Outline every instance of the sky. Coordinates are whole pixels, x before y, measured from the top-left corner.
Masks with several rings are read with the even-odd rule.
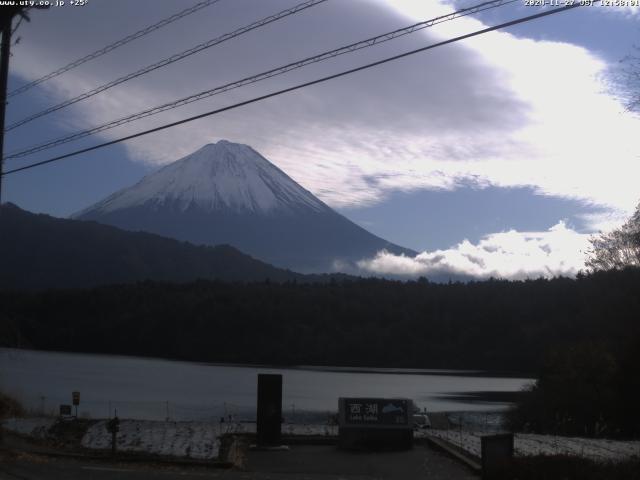
[[[207,144],[223,139],[250,145],[306,188],[345,216],[377,235],[421,253],[412,259],[381,252],[358,263],[363,273],[416,276],[447,273],[483,278],[494,276],[517,279],[540,276],[575,275],[583,266],[590,235],[617,227],[632,213],[640,199],[640,117],[625,110],[622,90],[616,79],[623,59],[640,43],[640,8],[594,6],[576,9],[434,49],[358,73],[90,153],[4,177],[3,198],[31,211],[66,217]],[[6,133],[6,152],[37,144],[303,58],[479,3],[466,0],[330,0],[140,77]],[[223,0],[8,100],[7,125],[142,67],[300,3],[293,0]],[[85,6],[64,6],[31,12],[31,23],[22,22],[15,35],[21,39],[12,49],[9,91],[197,2],[176,0],[89,0]],[[440,24],[388,42],[225,93],[23,159],[6,160],[5,170],[173,121],[541,11],[518,0],[501,7]]]

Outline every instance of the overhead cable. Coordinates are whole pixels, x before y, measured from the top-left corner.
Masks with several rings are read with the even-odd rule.
[[[212,47],[256,29],[327,1],[328,0],[308,0],[295,6],[264,18],[234,31],[215,38],[197,45],[189,49],[133,72],[118,78],[84,93],[22,119],[9,125],[5,129],[5,133],[34,120],[91,97],[123,83],[188,57],[199,52]]]
[[[167,124],[147,130],[55,157],[3,172],[3,176],[34,168],[116,144],[200,119],[218,114],[287,93],[348,75],[432,49],[473,37],[490,32],[570,10],[582,6],[579,2],[574,4],[545,10],[539,13],[519,18],[514,20],[459,36],[377,61],[371,63],[290,87],[244,101]]]
[[[389,41],[444,22],[490,9],[513,3],[520,0],[492,0],[445,15],[434,18],[354,43],[297,61],[254,75],[204,91],[130,115],[112,121],[89,129],[9,153],[4,159],[20,158],[101,132],[147,117],[217,95],[238,88],[277,76],[302,67]]]
[[[160,21],[123,38],[72,62],[50,73],[28,83],[6,94],[8,98],[22,93],[44,82],[60,75],[81,65],[112,51],[122,46],[189,15],[220,1],[221,0],[205,0]]]

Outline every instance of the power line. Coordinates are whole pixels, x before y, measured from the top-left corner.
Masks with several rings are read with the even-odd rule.
[[[139,70],[116,79],[61,103],[29,116],[6,127],[5,132],[7,132],[41,117],[91,97],[125,82],[160,68],[164,67],[201,51],[207,49],[248,32],[279,20],[324,2],[328,0],[308,0],[295,6],[264,18],[231,32],[197,45],[180,53],[173,55],[158,62],[147,66]]]
[[[72,62],[50,73],[28,83],[10,92],[7,97],[12,97],[28,90],[42,83],[103,55],[176,21],[220,1],[221,0],[205,0],[160,21],[123,38],[79,59]]]
[[[307,87],[348,75],[435,48],[497,30],[580,7],[580,2],[571,5],[555,8],[490,27],[403,53],[361,66],[290,87],[221,108],[157,127],[86,148],[10,170],[6,171],[3,176],[33,168],[92,151],[183,124],[244,106]]]
[[[106,123],[83,131],[10,153],[5,159],[19,158],[58,146],[147,117],[192,103],[222,93],[280,75],[305,66],[392,40],[399,37],[413,33],[434,25],[479,12],[513,3],[520,0],[492,0],[467,8],[373,37],[291,63],[233,82],[207,90]]]

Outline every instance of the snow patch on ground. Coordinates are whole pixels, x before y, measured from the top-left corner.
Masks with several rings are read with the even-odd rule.
[[[228,433],[256,433],[256,423],[176,422],[122,419],[117,437],[117,448],[121,451],[142,453],[207,460],[218,458],[221,436]],[[571,455],[599,461],[618,461],[640,456],[640,441],[624,441],[517,433],[514,438],[515,455],[520,456],[547,455]],[[445,440],[463,449],[475,457],[480,457],[481,439],[485,432],[454,430],[420,429],[413,432],[416,438],[431,436]],[[57,419],[49,417],[11,418],[3,422],[5,430],[43,440]],[[338,427],[334,425],[318,424],[288,424],[282,424],[282,434],[286,436],[338,436]],[[93,449],[111,449],[111,436],[106,427],[106,419],[90,426],[81,442],[83,447]]]
[[[515,456],[552,455],[567,455],[580,457],[598,461],[620,461],[635,457],[640,458],[640,441],[617,441],[613,440],[530,434],[516,433],[514,439]],[[481,437],[486,434],[478,432],[474,432],[450,430],[429,430],[428,435],[445,440],[463,449],[474,456],[481,457]]]
[[[151,453],[158,455],[184,457],[198,459],[212,459],[218,457],[220,431],[215,424],[200,422],[161,422],[137,420],[121,420],[120,429],[117,435],[117,447],[118,451]],[[107,421],[99,421],[89,428],[81,441],[82,447],[94,449],[111,449],[111,434],[107,430]]]
[[[282,424],[282,435],[309,436],[338,436],[338,425],[324,425],[302,424]]]
[[[56,418],[46,417],[35,417],[31,418],[10,418],[1,423],[5,429],[11,432],[36,438],[41,439],[45,438],[50,427],[56,422]]]
[[[338,425],[314,424],[296,424],[286,423],[281,425],[281,433],[285,436],[338,436]],[[220,424],[221,430],[224,433],[256,433],[256,423],[234,423]]]
[[[183,457],[206,460],[218,458],[220,445],[219,437],[227,433],[256,433],[256,423],[222,423],[200,422],[170,422],[135,420],[121,420],[120,429],[117,435],[117,447],[119,451],[151,453],[157,455]],[[82,447],[93,449],[111,449],[111,434],[107,430],[106,425],[107,421],[99,421],[90,427],[82,440]],[[337,435],[337,426],[314,425],[282,424],[282,435]]]

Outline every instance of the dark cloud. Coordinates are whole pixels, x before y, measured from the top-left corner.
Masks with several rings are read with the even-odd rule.
[[[271,135],[274,120],[282,133],[328,126],[345,128],[345,134],[362,129],[420,135],[435,135],[442,132],[472,130],[488,132],[517,126],[527,116],[527,106],[512,93],[495,70],[481,62],[476,54],[462,45],[452,45],[300,92],[250,108],[240,115],[247,128],[255,127],[266,136]],[[114,106],[100,97],[58,113],[54,119],[72,112],[82,116],[93,106],[102,114],[110,105],[111,117],[134,112],[139,105],[122,99],[144,93],[145,101],[160,103],[269,69],[276,66],[409,24],[408,20],[379,4],[362,1],[328,2],[240,37],[117,87],[101,95],[114,97]],[[23,33],[23,42],[15,52],[15,71],[26,77],[43,73],[184,7],[184,2],[143,0],[135,2],[111,0],[76,8],[59,8],[37,13],[32,24]],[[82,88],[100,84],[208,39],[227,32],[293,4],[287,1],[275,0],[264,2],[241,0],[223,1],[132,43],[74,71],[45,86],[45,90],[53,85],[64,95],[81,93]],[[426,31],[396,41],[314,66],[226,96],[236,99],[286,86],[434,42],[436,37]],[[461,152],[465,147],[452,145],[443,155],[470,156],[475,152]],[[351,138],[354,148],[375,148]],[[229,103],[220,97],[201,105]],[[12,115],[20,110],[18,97]],[[238,123],[232,114],[231,123]]]

